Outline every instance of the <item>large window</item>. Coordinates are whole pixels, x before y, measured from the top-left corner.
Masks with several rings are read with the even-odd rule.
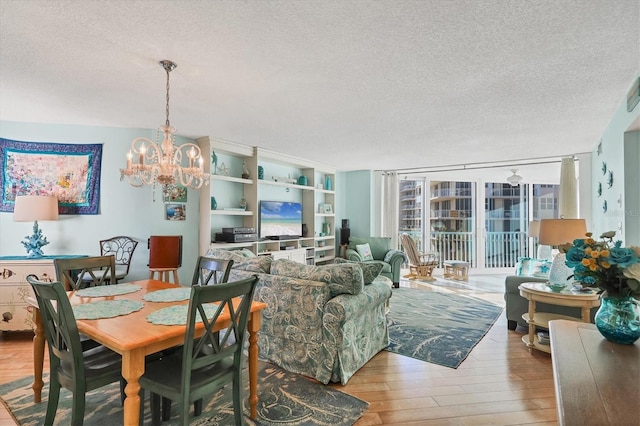
[[[409,233],[417,242],[420,251],[437,252],[441,261],[453,259],[469,261],[476,268],[511,268],[515,266],[519,257],[528,256],[534,252],[533,242],[527,235],[529,221],[557,217],[558,185],[524,184],[515,187],[501,182],[485,182],[482,186],[474,182],[441,181],[429,180],[400,180],[400,233]]]

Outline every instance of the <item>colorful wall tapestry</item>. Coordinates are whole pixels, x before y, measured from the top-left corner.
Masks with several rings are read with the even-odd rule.
[[[4,139],[0,139],[0,187],[2,191],[0,195],[0,212],[12,212],[16,195],[54,195],[59,199],[59,214],[98,214],[102,149],[102,144],[70,144],[23,142]]]

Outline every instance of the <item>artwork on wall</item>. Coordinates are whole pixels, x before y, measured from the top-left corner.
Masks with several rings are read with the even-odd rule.
[[[174,221],[182,221],[186,220],[186,205],[182,204],[166,204],[165,207],[166,215],[164,219]]]
[[[81,214],[90,215],[99,213],[99,200],[102,148],[102,144],[71,144],[24,142],[5,139],[0,139],[0,187],[2,191],[0,195],[0,212],[12,212],[16,195],[54,195],[59,199],[59,214]]]
[[[179,184],[169,184],[163,186],[163,202],[187,202],[187,188]]]

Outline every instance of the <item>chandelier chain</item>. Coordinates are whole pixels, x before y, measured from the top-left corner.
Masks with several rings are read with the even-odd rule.
[[[165,65],[166,75],[166,126],[168,127],[170,126],[169,115],[170,89],[170,78],[169,74],[171,70],[172,69],[166,66]]]

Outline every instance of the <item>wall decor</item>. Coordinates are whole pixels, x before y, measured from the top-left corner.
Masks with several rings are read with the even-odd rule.
[[[602,162],[601,170],[604,177],[605,173],[606,175],[607,170],[607,166],[606,162]]]
[[[163,202],[187,202],[187,188],[179,184],[169,184],[163,186]]]
[[[602,183],[600,182],[598,182],[597,189],[597,195],[599,198],[602,194]]]
[[[604,200],[602,205],[602,209],[603,213],[606,213],[608,209],[608,205],[606,200]]]
[[[182,204],[166,204],[165,207],[166,215],[164,219],[174,221],[182,221],[186,220],[186,205]]]
[[[607,182],[608,188],[612,188],[614,182],[613,173],[612,171],[609,171],[607,177]]]
[[[99,199],[101,168],[102,144],[71,144],[26,142],[0,139],[0,187],[2,191],[0,195],[0,212],[13,212],[16,195],[53,195],[59,199],[59,214],[79,214],[90,215],[99,213]]]

